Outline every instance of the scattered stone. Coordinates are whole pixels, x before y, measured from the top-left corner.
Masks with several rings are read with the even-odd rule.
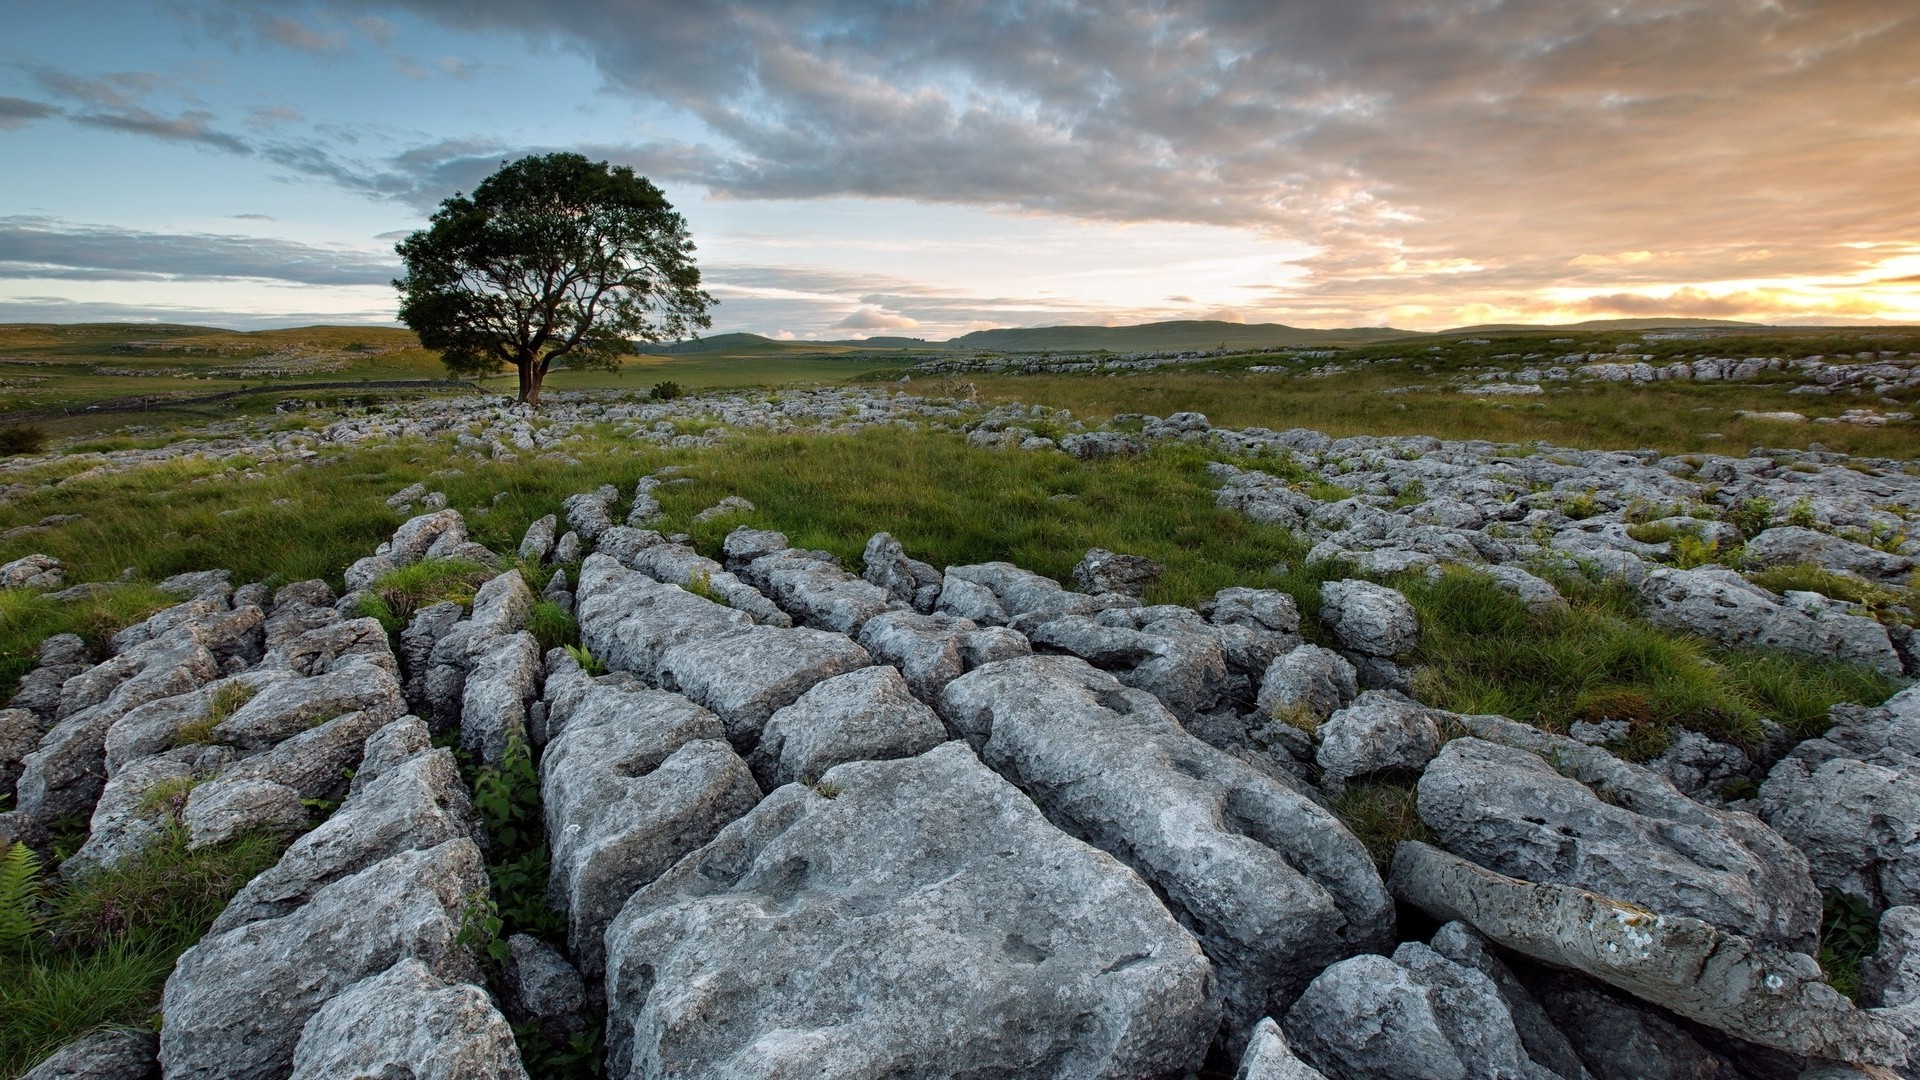
[[[556,540],[557,519],[555,515],[548,514],[534,521],[528,528],[518,549],[518,554],[521,558],[536,562],[544,562],[552,555]]]
[[[1323,604],[1320,616],[1343,649],[1375,657],[1391,658],[1409,652],[1418,641],[1418,620],[1412,605],[1397,591],[1362,580],[1344,580],[1325,583],[1322,587]]]
[[[121,1029],[104,1029],[89,1034],[64,1047],[21,1076],[19,1080],[145,1080],[158,1075],[158,1038],[150,1032]]]
[[[1258,686],[1257,709],[1263,717],[1278,717],[1299,711],[1316,721],[1324,720],[1353,701],[1359,695],[1357,677],[1352,664],[1335,652],[1317,646],[1303,645],[1272,661]]]
[[[43,554],[31,554],[0,565],[0,588],[34,588],[46,590],[62,589],[66,582],[66,570],[59,560]]]
[[[1338,795],[1350,779],[1386,772],[1418,773],[1440,749],[1443,723],[1452,716],[1390,691],[1368,691],[1348,706],[1333,713],[1315,732],[1319,745],[1315,760],[1324,775],[1323,787]]]
[[[1122,555],[1100,548],[1089,550],[1072,572],[1074,582],[1081,591],[1091,594],[1118,593],[1138,598],[1165,573],[1165,566],[1140,556]]]
[[[696,524],[735,514],[751,513],[756,509],[753,503],[741,496],[726,496],[717,503],[695,514],[692,520]]]
[[[509,953],[501,971],[508,1014],[518,1021],[533,1020],[547,1038],[563,1042],[587,1028],[587,995],[581,976],[560,952],[544,942],[527,934],[513,934],[508,940]]]

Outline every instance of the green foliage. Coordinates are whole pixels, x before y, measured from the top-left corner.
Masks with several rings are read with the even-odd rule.
[[[470,770],[473,800],[490,840],[491,903],[507,934],[524,932],[551,940],[565,940],[565,917],[550,908],[546,900],[550,856],[546,845],[539,777],[531,751],[523,740],[511,737],[499,763]]]
[[[526,627],[537,639],[543,654],[551,649],[576,644],[579,639],[578,625],[573,615],[558,603],[543,599],[535,602],[530,612]]]
[[[529,1020],[513,1026],[514,1037],[530,1075],[558,1080],[588,1080],[602,1076],[604,1071],[604,1017],[596,1009],[586,1017],[587,1029],[562,1042],[551,1038],[541,1032],[537,1021]]]
[[[40,453],[47,443],[47,433],[43,428],[25,424],[12,424],[0,427],[0,455],[9,456]]]
[[[38,856],[23,843],[16,842],[0,858],[0,950],[10,950],[22,945],[42,923],[40,865]]]
[[[53,601],[42,591],[18,589],[0,590],[0,700],[12,697],[20,678],[37,664],[39,644],[46,638],[61,633],[78,633],[96,654],[103,652],[112,634],[180,600],[145,585],[125,585],[96,596],[70,601]]]
[[[147,1025],[178,954],[199,939],[238,889],[277,859],[284,842],[274,836],[252,835],[189,852],[185,830],[175,827],[156,846],[121,868],[96,870],[77,881],[44,887],[44,917],[25,939],[0,955],[0,1075],[17,1075],[60,1046],[101,1025]]]
[[[525,157],[506,165],[480,183],[470,198],[459,194],[443,201],[428,227],[395,246],[405,264],[406,276],[395,283],[401,294],[400,317],[456,373],[492,373],[511,365],[520,373],[520,401],[538,401],[541,382],[552,363],[615,369],[634,343],[679,338],[710,323],[711,296],[702,290],[685,224],[656,186],[627,167],[592,162],[575,153]]]
[[[588,676],[598,676],[607,674],[607,670],[603,662],[596,657],[583,645],[570,644],[563,647]]]
[[[206,715],[196,720],[186,723],[177,728],[171,740],[172,745],[177,746],[197,744],[210,745],[217,741],[213,731],[257,694],[258,688],[250,684],[238,681],[221,684],[211,695]]]
[[[1865,669],[1766,652],[1718,650],[1696,638],[1653,626],[1638,617],[1638,600],[1621,583],[1561,575],[1556,582],[1570,602],[1564,609],[1534,612],[1487,577],[1457,568],[1430,582],[1417,576],[1397,583],[1415,605],[1422,619],[1417,697],[1433,705],[1464,713],[1497,713],[1560,732],[1573,720],[1627,720],[1633,732],[1622,752],[1634,758],[1658,755],[1676,727],[1695,730],[1717,738],[1751,744],[1760,737],[1759,717],[1766,716],[1808,735],[1823,727],[1828,707],[1842,701],[1877,703],[1893,690],[1890,681]]]
[[[708,599],[714,599],[711,589],[711,576],[709,572],[703,571],[694,571],[689,576],[687,590],[695,595]]]
[[[391,635],[396,635],[408,625],[416,610],[446,600],[470,605],[478,588],[493,576],[495,572],[477,562],[460,559],[428,558],[385,573],[372,582],[355,614],[378,619]]]
[[[1803,497],[1795,502],[1788,512],[1786,518],[1786,523],[1791,526],[1810,529],[1815,528],[1818,524],[1811,499]]]
[[[1604,511],[1595,491],[1589,490],[1582,493],[1565,497],[1559,502],[1558,509],[1572,519],[1580,520],[1596,516]]]
[[[1689,569],[1718,562],[1722,557],[1719,545],[1696,534],[1682,533],[1674,537],[1669,562],[1678,568]]]
[[[1885,621],[1915,622],[1916,616],[1914,592],[1881,585],[1850,575],[1827,570],[1810,561],[1769,568],[1751,575],[1754,582],[1774,592],[1809,591],[1861,606]]]
[[[1383,871],[1389,866],[1396,847],[1400,842],[1410,840],[1433,842],[1432,833],[1418,815],[1413,787],[1389,783],[1363,783],[1349,786],[1344,794],[1334,802],[1335,809]]]
[[[1393,505],[1397,508],[1408,508],[1424,502],[1427,498],[1426,488],[1422,481],[1415,479],[1403,485],[1395,497]]]
[[[662,380],[651,387],[649,395],[652,400],[663,401],[671,401],[682,397],[686,394],[684,388],[677,382],[670,380]]]
[[[1818,960],[1830,984],[1850,999],[1858,999],[1860,988],[1862,962],[1879,948],[1878,914],[1866,903],[1837,890],[1829,890],[1823,896],[1823,915]]]
[[[1725,510],[1722,518],[1740,530],[1742,536],[1749,539],[1770,527],[1774,513],[1774,507],[1771,501],[1763,497],[1755,496],[1736,503]]]

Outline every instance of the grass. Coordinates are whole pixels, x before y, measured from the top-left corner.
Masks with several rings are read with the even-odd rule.
[[[216,741],[214,730],[257,694],[258,688],[247,683],[233,682],[222,685],[212,693],[206,714],[201,718],[182,725],[177,729],[171,741],[173,746],[194,745],[211,745]]]
[[[1381,782],[1350,785],[1334,805],[1337,812],[1383,871],[1390,865],[1395,848],[1401,841],[1414,840],[1433,843],[1433,835],[1418,815],[1416,793],[1413,786]]]
[[[41,591],[16,589],[0,590],[0,700],[11,699],[21,677],[37,665],[39,644],[47,638],[64,632],[81,635],[94,655],[102,655],[113,634],[180,600],[145,585],[127,585],[96,596],[74,601],[55,601]]]
[[[149,1026],[165,980],[180,953],[199,939],[238,888],[276,860],[284,841],[271,836],[250,836],[194,851],[187,850],[184,830],[175,828],[165,841],[124,867],[92,873],[78,884],[43,886],[46,897],[35,928],[24,938],[0,949],[0,1031],[0,1075],[18,1075],[62,1045],[98,1027],[109,1025]]]
[[[479,587],[498,572],[471,560],[428,558],[382,574],[369,585],[369,597],[362,598],[357,616],[377,618],[391,635],[396,635],[408,625],[417,610],[438,602],[451,601],[470,605]]]
[[[1397,582],[1422,615],[1417,697],[1430,704],[1462,713],[1496,713],[1562,733],[1573,720],[1627,720],[1633,732],[1622,752],[1637,759],[1658,755],[1678,728],[1750,746],[1762,740],[1761,717],[1767,717],[1806,737],[1824,729],[1828,707],[1843,701],[1876,704],[1894,690],[1893,682],[1867,669],[1764,652],[1720,650],[1687,635],[1655,627],[1636,617],[1638,606],[1629,589],[1617,582],[1597,583],[1563,577],[1559,582],[1570,603],[1565,609],[1535,613],[1483,575],[1456,569],[1431,582],[1418,578]]]
[[[1778,593],[1789,591],[1807,591],[1859,605],[1885,621],[1896,620],[1912,625],[1920,615],[1916,610],[1914,593],[1910,590],[1890,588],[1850,575],[1828,571],[1810,562],[1770,568],[1751,575],[1756,584]]]

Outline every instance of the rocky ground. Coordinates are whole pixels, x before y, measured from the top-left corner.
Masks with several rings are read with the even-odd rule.
[[[1900,463],[1781,451],[1728,459],[1214,428],[1197,413],[1084,426],[1061,414],[858,389],[650,402],[564,400],[539,417],[463,400],[337,419],[306,433],[233,432],[183,447],[104,454],[90,469],[123,470],[185,454],[296,457],[363,440],[437,436],[474,455],[555,454],[589,433],[674,445],[751,429],[822,432],[882,423],[942,427],[1011,452],[1112,456],[1173,439],[1214,448],[1221,504],[1304,532],[1355,576],[1326,583],[1315,629],[1286,592],[1228,587],[1194,608],[1141,602],[1159,568],[1124,553],[1090,551],[1067,586],[1007,563],[930,567],[883,532],[853,567],[764,530],[736,529],[717,560],[658,530],[657,478],[577,494],[508,553],[473,544],[460,513],[423,485],[392,503],[424,510],[345,572],[346,596],[315,580],[268,589],[213,569],[163,583],[181,599],[92,653],[77,637],[50,638],[0,725],[0,776],[17,794],[0,840],[44,847],[58,819],[87,815],[86,841],[59,869],[73,879],[127,863],[176,827],[198,847],[260,829],[295,837],[275,866],[248,883],[168,979],[158,1035],[103,1031],[60,1052],[32,1077],[526,1076],[518,1030],[563,1040],[604,1017],[605,1074],[618,1077],[1179,1077],[1203,1070],[1252,1078],[1920,1077],[1920,908],[1920,695],[1836,710],[1825,737],[1756,751],[1691,735],[1647,765],[1615,756],[1623,732],[1589,723],[1558,736],[1497,716],[1456,715],[1415,700],[1419,619],[1404,595],[1369,579],[1468,563],[1535,606],[1561,603],[1546,570],[1582,565],[1639,589],[1652,618],[1730,645],[1760,645],[1911,676],[1920,657],[1905,623],[1814,591],[1765,589],[1766,571],[1798,567],[1892,594],[1913,571],[1920,481]],[[494,848],[454,751],[476,765],[532,760],[550,868],[544,891],[565,930],[490,943],[484,922]],[[469,598],[423,606],[393,638],[362,604],[390,576],[436,559],[474,560],[497,571]],[[1332,806],[1346,790],[1383,778],[1412,784],[1423,834],[1378,864]],[[1854,1002],[1829,986],[1816,958],[1825,893],[1878,912],[1881,942]],[[528,625],[539,598],[573,612],[583,648],[543,651]],[[50,558],[0,566],[7,588],[71,588]],[[537,597],[527,573],[560,567]],[[1757,781],[1729,802],[1725,779]]]

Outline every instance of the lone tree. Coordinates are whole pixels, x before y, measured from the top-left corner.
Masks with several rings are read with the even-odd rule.
[[[494,374],[510,364],[518,374],[518,401],[538,406],[542,382],[552,365],[615,369],[637,341],[656,342],[712,325],[706,310],[717,301],[702,289],[684,221],[654,184],[630,170],[570,153],[555,153],[507,163],[477,186],[471,198],[458,193],[443,201],[428,226],[395,245],[407,275],[392,282],[401,293],[400,318],[457,374]]]

